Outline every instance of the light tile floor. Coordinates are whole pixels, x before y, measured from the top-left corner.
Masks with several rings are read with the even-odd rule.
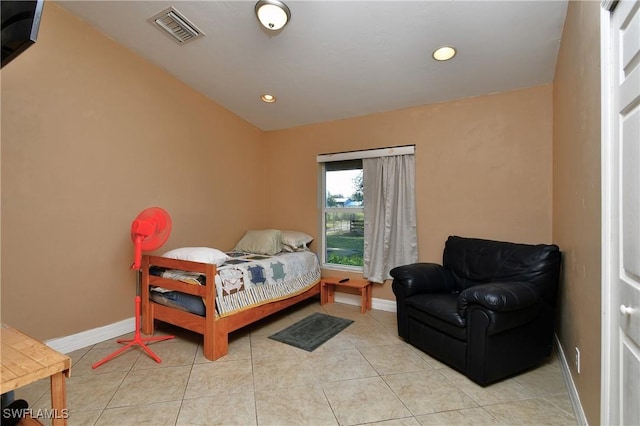
[[[203,357],[200,335],[167,326],[157,330],[157,334],[177,334],[175,339],[153,343],[149,347],[163,360],[159,365],[138,347],[134,347],[94,370],[91,365],[113,352],[120,346],[115,339],[73,352],[71,377],[67,382],[67,399],[70,425],[348,425],[374,424],[387,425],[573,425],[577,424],[564,382],[559,363],[555,356],[541,367],[485,388],[476,385],[467,378],[402,341],[397,335],[395,313],[373,310],[362,316],[359,307],[339,303],[320,306],[317,300],[311,300],[232,334],[228,355],[212,363]],[[338,335],[311,353],[268,339],[270,335],[316,311],[356,320]],[[48,382],[44,380],[17,390],[16,397],[26,399],[35,411],[50,408]]]

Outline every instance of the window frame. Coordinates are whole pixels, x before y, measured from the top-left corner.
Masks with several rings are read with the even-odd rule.
[[[341,270],[353,272],[363,272],[363,266],[344,265],[333,263],[329,263],[327,257],[327,244],[326,221],[327,213],[362,213],[364,216],[364,199],[361,207],[327,207],[327,187],[326,183],[327,169],[327,164],[339,162],[345,160],[337,160],[335,161],[329,161],[321,163],[321,191],[320,195],[321,211],[320,231],[321,239],[321,253],[320,260],[322,268],[332,270]],[[346,170],[357,170],[355,168]],[[360,169],[362,171],[362,164]],[[363,244],[364,247],[364,239]]]

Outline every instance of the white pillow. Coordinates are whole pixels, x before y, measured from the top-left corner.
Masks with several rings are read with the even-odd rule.
[[[172,258],[174,259],[191,261],[203,263],[215,264],[217,266],[221,266],[224,262],[231,258],[227,254],[215,248],[201,247],[184,247],[180,248],[174,249],[163,254],[162,257]]]
[[[282,237],[283,248],[288,251],[296,251],[301,249],[305,250],[310,242],[313,241],[313,237],[305,233],[297,231],[291,231],[285,230],[281,231]]]

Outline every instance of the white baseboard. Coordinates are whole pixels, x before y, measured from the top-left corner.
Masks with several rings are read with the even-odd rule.
[[[80,349],[135,331],[135,318],[132,317],[121,321],[104,326],[88,330],[68,336],[49,340],[45,342],[46,345],[59,352],[66,354],[74,351]]]
[[[374,309],[386,311],[391,312],[396,312],[396,302],[391,300],[374,298],[372,300],[372,308]],[[335,295],[335,302],[337,302],[352,305],[360,306],[361,302],[360,296],[352,294],[336,292]]]
[[[555,336],[554,334],[556,347],[559,358],[562,374],[566,384],[568,392],[577,422],[580,426],[587,426],[588,424],[585,414],[580,401],[579,395],[575,386],[564,351],[556,334]]]

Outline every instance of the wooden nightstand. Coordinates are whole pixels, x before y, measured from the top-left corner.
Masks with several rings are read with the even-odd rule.
[[[350,279],[344,282],[338,282],[342,279],[338,277],[334,277],[330,278],[321,278],[321,305],[334,302],[335,286],[341,286],[359,289],[361,297],[361,313],[366,313],[366,311],[372,309],[372,282],[366,280]]]

